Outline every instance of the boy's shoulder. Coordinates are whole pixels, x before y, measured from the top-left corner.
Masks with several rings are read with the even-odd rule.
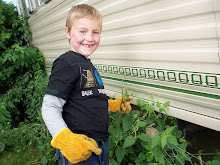
[[[55,61],[57,61],[61,60],[65,62],[71,66],[73,66],[80,63],[87,63],[87,61],[83,58],[85,57],[79,57],[82,55],[79,55],[79,54],[72,51],[68,51],[58,57]]]

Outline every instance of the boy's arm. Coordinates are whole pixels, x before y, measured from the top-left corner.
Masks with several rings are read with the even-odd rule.
[[[120,97],[114,100],[110,99],[108,100],[110,112],[119,112],[123,114],[129,113],[131,110],[130,100],[132,100],[132,98],[130,97],[128,97],[125,99],[124,100],[122,94]]]
[[[89,158],[93,152],[98,155],[101,154],[102,150],[98,148],[97,144],[95,140],[91,138],[89,138],[85,135],[81,134],[76,134],[71,131],[67,126],[65,122],[62,117],[62,115],[63,107],[66,102],[65,100],[52,95],[46,94],[44,97],[42,107],[42,116],[45,123],[49,131],[53,137],[51,144],[54,148],[60,149],[65,157],[72,163],[77,163],[81,161],[85,160]]]
[[[44,97],[41,112],[42,110],[42,116],[45,123],[49,131],[53,138],[58,132],[59,132],[64,129],[68,127],[67,126],[65,122],[62,117],[62,115],[63,107],[66,102],[65,100],[52,95],[46,94]]]

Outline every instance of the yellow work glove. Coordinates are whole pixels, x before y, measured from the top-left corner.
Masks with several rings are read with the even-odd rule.
[[[100,148],[99,149],[95,140],[91,138],[89,138],[85,135],[81,134],[76,134],[72,132],[69,128],[66,128],[62,130],[57,134],[55,135],[51,142],[51,144],[53,147],[61,150],[63,155],[72,163],[77,163],[84,160],[88,159],[91,155],[93,151],[96,155],[100,155],[102,151]]]
[[[130,100],[132,100],[132,98],[130,97],[125,98],[127,99],[123,99],[122,94],[120,97],[114,100],[109,99],[108,102],[110,110],[110,112],[121,112],[123,114],[129,113],[131,110]]]

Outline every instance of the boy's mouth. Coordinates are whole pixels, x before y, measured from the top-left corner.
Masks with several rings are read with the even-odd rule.
[[[92,44],[83,44],[81,45],[87,48],[90,48],[94,45]]]

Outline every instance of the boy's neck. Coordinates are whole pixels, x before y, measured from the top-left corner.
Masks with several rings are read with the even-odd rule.
[[[83,56],[82,54],[78,53],[75,51],[70,49],[69,51],[71,51],[75,53],[80,55],[81,56],[86,59],[89,59],[88,56]]]

